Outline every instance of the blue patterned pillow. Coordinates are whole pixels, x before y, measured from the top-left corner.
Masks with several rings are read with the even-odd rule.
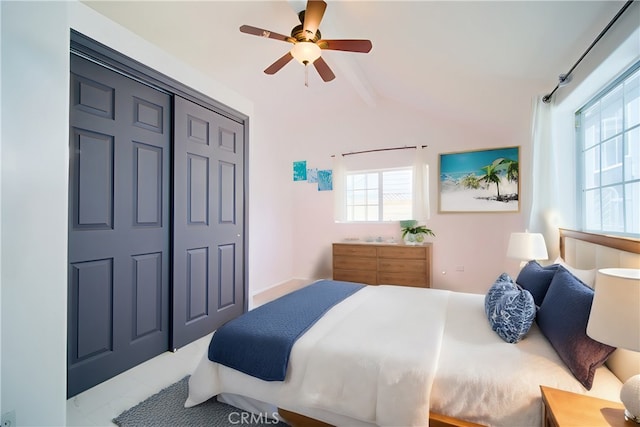
[[[536,306],[541,306],[551,282],[558,267],[558,263],[543,267],[536,261],[529,261],[521,270],[515,282],[531,293],[534,299]]]
[[[490,312],[494,308],[497,303],[497,301],[504,293],[507,289],[511,289],[515,287],[513,280],[507,273],[502,273],[496,280],[487,293],[485,297],[485,311],[488,317]]]
[[[522,339],[529,330],[535,318],[536,312],[536,308],[534,300],[530,292],[517,286],[510,277],[504,272],[490,288],[485,297],[485,311],[492,329],[505,341],[509,343],[516,343]]]
[[[537,322],[540,329],[547,338],[566,365],[587,390],[591,390],[595,370],[604,363],[615,348],[594,340],[585,334],[594,295],[594,291],[564,268],[560,266],[554,276],[544,300],[538,311]]]

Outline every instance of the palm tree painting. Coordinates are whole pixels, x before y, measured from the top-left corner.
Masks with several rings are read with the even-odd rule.
[[[439,211],[444,213],[451,212],[519,212],[519,147],[508,147],[495,149],[440,154],[439,205]]]

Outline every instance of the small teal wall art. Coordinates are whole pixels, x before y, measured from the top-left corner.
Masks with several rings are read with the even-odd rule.
[[[307,172],[306,161],[294,161],[293,164],[293,181],[303,181],[307,180]]]
[[[318,169],[316,168],[308,168],[307,171],[307,179],[308,183],[317,183],[318,181]]]
[[[318,170],[318,191],[332,191],[333,187],[332,180],[332,170]]]

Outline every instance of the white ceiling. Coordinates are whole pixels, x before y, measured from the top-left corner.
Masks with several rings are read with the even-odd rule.
[[[239,33],[239,26],[246,24],[288,35],[293,27],[298,24],[297,12],[305,7],[305,0],[274,1],[87,1],[88,5],[253,101],[263,110],[280,111],[291,117],[317,112],[343,105],[373,106],[383,102],[397,102],[440,117],[462,117],[476,124],[502,116],[515,99],[547,93],[555,87],[559,74],[567,71],[624,4],[620,1],[327,1],[328,6],[319,30],[325,39],[362,38],[372,40],[373,48],[369,54],[323,51],[323,57],[337,75],[335,80],[324,84],[313,68],[309,68],[309,87],[304,87],[304,67],[293,60],[272,77],[261,72],[290,49],[289,43]]]

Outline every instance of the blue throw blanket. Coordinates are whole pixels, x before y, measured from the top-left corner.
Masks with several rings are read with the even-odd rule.
[[[246,313],[228,322],[215,332],[209,345],[208,358],[213,361],[266,381],[283,381],[285,378],[290,352],[296,340],[332,307],[365,286],[360,284],[328,280],[322,280],[286,295]]]

